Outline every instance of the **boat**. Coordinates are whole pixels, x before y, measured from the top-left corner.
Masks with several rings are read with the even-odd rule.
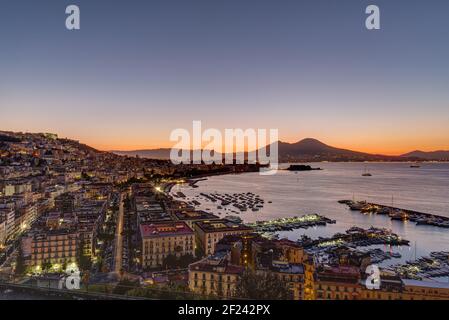
[[[368,172],[366,166],[363,174],[362,172],[362,176],[367,177],[372,176],[372,174]]]
[[[361,202],[356,202],[352,204],[349,205],[350,210],[359,211],[360,211],[368,204],[364,201],[359,201]]]
[[[389,214],[391,210],[392,209],[386,208],[388,207],[384,207],[379,209],[378,209],[376,213],[379,214]]]
[[[390,256],[394,258],[401,258],[402,257],[400,253],[396,253],[392,252],[391,254],[390,252]]]
[[[398,212],[393,212],[389,215],[392,220],[396,220],[407,221],[408,219],[408,214],[406,212],[402,211]]]

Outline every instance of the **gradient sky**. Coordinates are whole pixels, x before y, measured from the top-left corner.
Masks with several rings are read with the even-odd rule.
[[[174,128],[191,128],[193,120],[202,120],[204,128],[278,128],[281,140],[291,142],[307,137],[313,137],[335,146],[376,153],[398,154],[416,149],[449,149],[449,1],[445,0],[326,0],[270,0],[147,0],[143,1],[70,0],[0,0],[0,130],[58,133],[62,137],[74,138],[103,150],[118,149],[126,150],[170,146],[169,135]],[[364,28],[365,7],[376,3],[381,9],[381,31],[369,31]],[[65,6],[76,3],[81,8],[81,31],[65,30]]]

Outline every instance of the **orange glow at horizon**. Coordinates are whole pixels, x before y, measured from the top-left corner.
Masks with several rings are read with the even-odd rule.
[[[399,155],[417,150],[426,151],[449,150],[449,128],[441,126],[434,125],[433,131],[427,130],[415,130],[412,135],[410,130],[399,129],[380,133],[375,130],[361,130],[357,128],[345,129],[336,124],[333,128],[328,126],[312,128],[301,131],[301,135],[296,135],[297,129],[280,131],[279,140],[283,142],[294,143],[306,138],[314,138],[332,147],[374,154],[391,155]],[[109,151],[113,150],[126,151],[149,149],[171,148],[177,143],[169,141],[170,131],[165,128],[155,129],[159,134],[152,134],[145,130],[137,132],[131,130],[113,131],[106,130],[94,132],[91,130],[81,131],[77,128],[54,130],[49,127],[32,127],[28,130],[14,126],[3,126],[0,130],[20,132],[54,132],[61,138],[73,139],[102,151]],[[303,133],[307,131],[307,136]],[[238,152],[244,151],[237,149]]]
[[[404,142],[399,144],[392,141],[381,141],[374,139],[368,142],[356,141],[347,142],[340,140],[332,139],[318,138],[319,141],[330,146],[337,148],[373,154],[390,155],[392,156],[401,155],[412,151],[419,150],[427,152],[441,150],[449,150],[449,144],[440,143],[432,144],[426,143],[418,144],[414,141]],[[151,141],[145,140],[133,140],[129,142],[119,141],[112,143],[105,141],[91,140],[90,139],[80,142],[91,146],[99,150],[104,151],[118,150],[121,151],[129,151],[153,149],[171,148],[177,143],[166,140]],[[280,141],[288,143],[295,143],[303,139],[302,138],[298,139],[291,138],[283,139],[281,136]],[[245,148],[236,149],[237,152],[247,151],[246,145]]]

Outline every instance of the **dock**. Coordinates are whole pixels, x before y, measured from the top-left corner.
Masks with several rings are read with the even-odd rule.
[[[449,228],[449,217],[442,216],[406,209],[399,208],[391,206],[374,203],[363,201],[341,200],[340,199],[339,203],[348,205],[349,208],[354,211],[358,211],[365,214],[380,214],[385,215],[389,217],[393,220],[406,221],[411,221],[416,223],[416,225],[426,225],[444,228]]]
[[[301,228],[305,228],[317,226],[324,226],[327,224],[332,224],[336,223],[336,221],[320,215],[316,214],[310,214],[306,215],[287,218],[284,218],[266,221],[258,221],[254,223],[249,223],[245,225],[252,227],[255,231],[260,233],[269,232],[288,231],[297,229]]]
[[[358,247],[365,247],[375,245],[405,246],[409,246],[409,241],[402,238],[390,230],[383,228],[378,228],[372,227],[368,229],[359,228],[354,226],[346,231],[346,233],[337,233],[331,237],[312,239],[307,236],[303,236],[296,242],[306,249],[314,251],[318,250],[319,251],[325,249],[335,249],[342,246],[347,246],[355,248]]]

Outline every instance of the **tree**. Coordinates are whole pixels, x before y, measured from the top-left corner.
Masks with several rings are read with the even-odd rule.
[[[119,282],[116,286],[113,291],[114,294],[124,295],[125,294],[129,291],[135,289],[139,287],[139,285],[138,281],[134,281],[127,279],[129,278],[125,278]]]
[[[92,266],[92,262],[90,257],[85,255],[84,253],[85,241],[82,239],[79,244],[78,255],[77,260],[79,269],[82,271],[85,271],[90,270],[91,266]]]
[[[68,269],[67,268],[68,265],[66,260],[65,259],[62,265],[62,269],[64,272]]]
[[[197,245],[195,249],[195,256],[198,257],[203,257],[205,255],[204,250],[200,247],[202,246]]]
[[[51,262],[47,260],[43,261],[42,265],[42,269],[44,273],[50,271],[50,270],[52,266]]]
[[[179,257],[179,258],[172,254],[170,254],[166,256],[166,257],[163,261],[163,267],[164,269],[183,268],[187,268],[189,264],[194,263],[195,259],[192,254],[186,254]]]
[[[235,294],[236,297],[257,300],[284,300],[292,298],[292,294],[287,285],[287,284],[274,275],[269,273],[258,274],[251,270],[246,270],[240,278],[236,285]]]
[[[195,259],[193,255],[191,254],[185,254],[180,257],[179,260],[178,266],[181,268],[187,268],[188,266],[189,265],[195,261]]]
[[[20,275],[24,274],[26,269],[24,259],[22,246],[20,244],[19,246],[16,260],[15,273],[16,275]]]
[[[163,268],[166,269],[175,268],[177,265],[177,261],[178,263],[176,256],[170,254],[166,256],[163,261]]]

